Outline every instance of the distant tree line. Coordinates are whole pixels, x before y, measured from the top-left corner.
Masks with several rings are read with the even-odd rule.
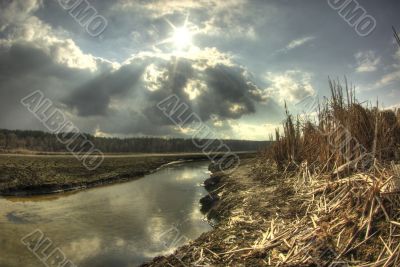
[[[192,139],[172,138],[146,137],[124,138],[126,139],[116,138],[94,137],[93,135],[85,134],[86,138],[92,142],[96,148],[105,153],[161,153],[184,152],[200,152],[200,149],[193,143]],[[0,130],[0,151],[6,151],[24,150],[42,152],[68,152],[66,145],[59,141],[56,135],[40,131],[4,130]],[[270,143],[266,141],[226,140],[221,140],[233,151],[258,151],[266,147]],[[217,149],[222,143],[215,141],[210,144],[207,150]],[[63,134],[63,138],[69,138],[73,133]],[[197,140],[202,143],[209,141],[207,140]],[[77,140],[76,143],[81,142],[84,140]]]

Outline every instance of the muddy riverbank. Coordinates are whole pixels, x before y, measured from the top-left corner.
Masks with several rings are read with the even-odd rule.
[[[213,230],[203,234],[197,239],[175,251],[173,255],[156,257],[152,262],[144,264],[140,267],[161,266],[265,266],[267,257],[264,251],[254,249],[254,245],[262,239],[263,235],[271,225],[271,220],[278,212],[291,219],[301,212],[296,202],[287,200],[294,192],[288,189],[285,184],[280,182],[280,174],[271,168],[268,172],[261,168],[257,159],[242,160],[241,166],[231,174],[223,174],[215,171],[210,178],[203,183],[210,194],[202,199],[204,211],[208,211],[208,219],[216,222]]]
[[[210,195],[202,200],[209,207],[208,218],[214,221],[213,229],[176,250],[172,255],[156,257],[152,262],[141,265],[142,267],[159,266],[377,266],[397,266],[399,246],[400,227],[398,208],[398,184],[392,179],[397,179],[396,166],[376,164],[372,170],[356,173],[340,178],[329,173],[311,174],[306,162],[294,170],[278,171],[277,166],[269,161],[262,158],[242,161],[241,166],[229,175],[215,173],[204,183]]]

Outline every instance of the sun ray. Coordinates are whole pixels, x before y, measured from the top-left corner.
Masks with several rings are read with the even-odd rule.
[[[172,29],[176,29],[176,27],[169,19],[165,18],[165,21],[170,25]]]
[[[168,19],[166,17],[165,20],[170,27],[171,27],[172,31],[169,37],[157,43],[156,46],[161,45],[167,44],[171,44],[175,47],[175,51],[173,52],[180,52],[188,50],[188,49],[193,46],[192,41],[194,34],[194,30],[189,27],[190,23],[189,18],[189,13],[188,13],[182,26],[177,26]]]

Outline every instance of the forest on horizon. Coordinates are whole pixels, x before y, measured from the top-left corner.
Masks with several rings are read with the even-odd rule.
[[[196,147],[192,139],[174,138],[146,137],[121,138],[97,137],[85,133],[87,140],[91,141],[95,147],[104,153],[165,153],[180,152],[184,153],[193,152],[201,152],[201,148]],[[4,152],[25,151],[48,152],[68,152],[66,145],[60,142],[55,134],[40,131],[22,130],[10,130],[0,129],[0,151]],[[259,151],[271,142],[267,141],[230,140],[229,140],[220,140],[233,151]],[[207,150],[217,149],[221,142],[211,142]],[[75,134],[72,133],[64,135],[65,138],[71,138]],[[83,141],[80,136],[75,142],[77,143]],[[200,142],[204,143],[211,141],[207,139]]]

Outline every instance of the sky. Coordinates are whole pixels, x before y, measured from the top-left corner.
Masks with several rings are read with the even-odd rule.
[[[73,123],[83,132],[108,137],[156,136],[190,138],[194,129],[182,129],[157,108],[157,104],[172,95],[176,96],[220,138],[256,140],[267,140],[284,118],[284,102],[295,113],[304,99],[329,97],[329,78],[343,82],[345,77],[355,87],[359,101],[379,102],[384,107],[400,106],[400,50],[393,36],[392,25],[400,30],[400,2],[395,0],[350,0],[351,4],[358,3],[365,15],[373,19],[376,27],[365,37],[339,14],[341,9],[332,9],[332,3],[338,3],[342,0],[197,0],[172,0],[168,1],[154,0],[0,0],[0,129],[49,130],[21,104],[21,99],[38,90]],[[79,7],[86,7],[96,13],[79,14]]]

